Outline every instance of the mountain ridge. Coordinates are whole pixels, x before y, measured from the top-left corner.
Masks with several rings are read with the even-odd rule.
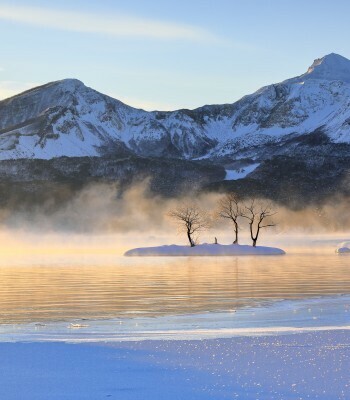
[[[231,104],[205,105],[193,110],[157,111],[149,112],[132,107],[87,87],[78,79],[68,79],[51,82],[0,102],[0,160],[13,160],[15,163],[4,163],[4,179],[19,181],[15,171],[25,171],[18,166],[26,160],[58,160],[58,164],[54,162],[56,172],[51,176],[62,176],[63,167],[65,180],[70,176],[74,178],[89,164],[89,175],[81,175],[89,180],[95,177],[110,179],[123,179],[129,175],[128,168],[136,174],[156,176],[163,167],[168,172],[162,174],[161,183],[152,186],[169,189],[165,176],[173,176],[172,168],[179,168],[180,159],[189,163],[183,165],[187,172],[182,178],[192,182],[189,175],[191,170],[206,187],[213,185],[220,190],[231,190],[244,191],[244,182],[258,192],[263,184],[263,195],[278,190],[281,197],[286,201],[283,191],[283,181],[289,181],[290,192],[299,193],[298,183],[303,179],[311,186],[310,179],[319,181],[310,192],[314,199],[323,191],[325,195],[335,190],[342,190],[350,164],[350,61],[341,56],[333,53],[315,60],[306,73],[290,79],[263,87]],[[26,180],[45,180],[45,174],[36,170],[46,163],[29,163]],[[203,165],[218,167],[208,180],[203,172]],[[299,175],[294,173],[294,180],[289,180],[288,167],[299,168]],[[78,171],[66,157],[76,160],[81,167]],[[225,181],[224,170],[239,183],[229,180]],[[276,164],[285,175],[276,174]],[[117,174],[118,167],[124,172],[124,178]],[[82,162],[83,157],[92,159],[91,163]],[[301,196],[309,196],[305,188]],[[52,168],[53,163],[47,162],[48,168]],[[327,189],[322,183],[327,182]]]
[[[350,142],[349,130],[340,116],[346,114],[346,122],[350,115],[347,110],[341,110],[343,103],[350,104],[350,85],[343,80],[330,79],[330,73],[338,78],[346,73],[350,83],[350,61],[333,53],[315,61],[306,73],[282,82],[266,86],[232,104],[206,105],[193,110],[157,111],[150,112],[134,108],[86,86],[78,79],[67,79],[48,83],[0,102],[0,159],[27,158],[47,159],[62,156],[97,156],[101,154],[100,150],[112,143],[135,154],[149,156],[162,156],[167,155],[186,159],[234,157],[246,152],[247,147],[262,146],[280,142],[281,137],[292,134],[305,134],[323,126],[326,132],[332,130],[330,137],[333,141]]]

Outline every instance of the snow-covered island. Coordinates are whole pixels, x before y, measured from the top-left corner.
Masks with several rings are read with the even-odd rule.
[[[230,256],[253,255],[284,255],[285,251],[281,249],[272,247],[257,246],[233,244],[228,245],[216,244],[210,244],[204,243],[193,247],[180,245],[166,245],[154,247],[135,248],[127,251],[124,255],[127,256],[198,256]]]
[[[346,241],[348,242],[343,242],[338,245],[335,251],[336,251],[336,253],[342,254],[346,253],[350,254],[350,241]]]

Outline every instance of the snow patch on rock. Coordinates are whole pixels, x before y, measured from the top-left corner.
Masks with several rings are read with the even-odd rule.
[[[256,163],[251,165],[237,169],[233,170],[226,170],[226,175],[225,180],[235,180],[244,178],[256,169],[260,164],[261,163]]]

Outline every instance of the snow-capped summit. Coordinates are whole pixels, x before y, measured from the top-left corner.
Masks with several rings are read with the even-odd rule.
[[[79,87],[84,86],[84,83],[78,79],[74,78],[66,78],[52,83],[57,84],[65,87],[68,89],[75,89]]]
[[[313,64],[308,68],[307,72],[299,77],[302,80],[313,79],[317,79],[333,81],[335,80],[350,83],[350,60],[349,60],[342,56],[334,53],[332,53],[320,58],[314,60]]]

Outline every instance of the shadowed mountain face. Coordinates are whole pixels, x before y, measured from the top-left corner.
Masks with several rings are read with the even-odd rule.
[[[172,171],[171,160],[188,160],[186,171],[192,164],[194,172],[198,166],[218,164],[230,170],[238,170],[253,164],[259,166],[238,184],[244,187],[245,179],[254,180],[267,187],[269,182],[278,179],[282,187],[286,178],[276,174],[270,167],[273,160],[280,160],[285,171],[291,170],[294,161],[315,160],[311,167],[306,165],[304,173],[298,179],[307,181],[311,175],[307,171],[314,168],[320,180],[329,173],[326,160],[331,156],[334,178],[339,184],[334,190],[343,190],[339,180],[346,181],[350,156],[350,61],[335,53],[314,61],[306,73],[278,84],[267,86],[233,104],[209,105],[193,110],[179,110],[171,112],[148,112],[130,107],[114,99],[88,88],[80,81],[71,79],[49,83],[0,102],[0,160],[13,160],[11,164],[22,165],[24,160],[50,160],[62,157],[62,164],[68,164],[64,157],[75,158],[93,157],[103,164],[105,160],[124,160],[129,157],[135,160],[139,157],[155,160],[168,160],[168,171]],[[198,182],[198,186],[210,184],[223,189],[237,185],[230,180],[219,185],[213,183],[224,179],[223,167],[220,173],[210,175],[213,179]],[[16,181],[28,181],[28,175],[36,179],[43,179],[29,169],[22,177],[21,171],[16,174]],[[77,179],[79,172],[72,168],[71,178]],[[152,175],[151,161],[144,173]],[[109,180],[113,175],[106,172],[104,177]],[[322,192],[318,187],[315,192]]]

